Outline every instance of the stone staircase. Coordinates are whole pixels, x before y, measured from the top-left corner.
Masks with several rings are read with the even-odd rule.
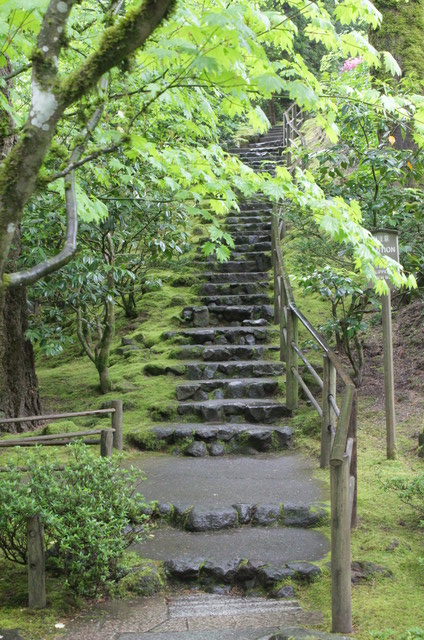
[[[226,228],[234,238],[235,248],[229,261],[221,264],[210,258],[197,260],[199,274],[198,305],[183,308],[181,315],[182,329],[166,332],[163,337],[176,343],[173,353],[181,378],[176,390],[180,423],[160,424],[151,429],[157,445],[164,450],[174,447],[174,455],[163,453],[140,462],[147,477],[142,490],[147,499],[157,501],[156,516],[162,524],[151,538],[136,548],[143,557],[164,561],[171,580],[187,586],[198,585],[216,595],[228,595],[234,587],[256,597],[266,592],[276,598],[273,606],[286,597],[291,603],[285,608],[284,625],[307,623],[308,615],[299,615],[299,605],[294,599],[296,581],[307,582],[318,578],[321,570],[312,562],[322,559],[328,551],[328,540],[313,529],[328,517],[322,506],[327,497],[324,490],[312,481],[312,469],[300,456],[289,451],[293,432],[287,424],[290,412],[281,400],[283,365],[279,360],[278,335],[272,324],[273,310],[270,297],[271,206],[262,198],[240,201],[240,212],[227,217]],[[257,171],[272,170],[280,161],[281,128],[276,127],[247,148],[232,150]],[[176,372],[171,367],[164,371],[150,362],[144,370],[151,375]],[[245,625],[250,629],[231,638],[265,637],[254,633],[253,625]],[[186,454],[179,459],[175,453]]]

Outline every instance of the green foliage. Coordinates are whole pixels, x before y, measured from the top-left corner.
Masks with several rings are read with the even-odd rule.
[[[411,478],[401,477],[395,477],[384,481],[383,485],[385,489],[395,493],[400,500],[412,508],[416,513],[420,520],[420,526],[424,526],[424,473],[420,473]]]
[[[377,303],[373,290],[360,285],[358,276],[354,273],[350,273],[345,270],[335,268],[328,265],[321,269],[315,269],[312,273],[300,278],[299,283],[304,290],[306,294],[317,293],[325,300],[329,302],[331,315],[327,321],[319,327],[329,339],[335,338],[337,346],[345,352],[354,370],[354,380],[358,387],[361,383],[363,375],[364,357],[362,335],[367,327],[364,317],[370,302]]]
[[[21,471],[16,464],[10,464],[7,472],[2,474],[0,480],[0,547],[7,559],[24,565],[27,561],[26,517],[39,513],[45,529],[45,538],[48,566],[63,575],[71,589],[78,594],[90,595],[96,593],[110,581],[116,579],[124,551],[131,543],[147,534],[149,530],[148,518],[144,514],[145,501],[135,488],[141,477],[134,472],[120,469],[117,458],[100,458],[89,452],[88,448],[79,442],[69,446],[70,460],[62,472],[54,471],[55,463],[49,459],[41,447],[21,457],[19,463],[24,464],[28,472]]]

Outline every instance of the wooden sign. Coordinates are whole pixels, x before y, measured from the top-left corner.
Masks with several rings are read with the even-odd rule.
[[[399,263],[399,256],[398,233],[396,230],[390,229],[379,229],[373,233],[373,237],[377,239],[383,246],[379,248],[381,254],[390,258]],[[379,279],[383,280],[392,288],[394,288],[389,276],[386,268],[382,267],[376,267],[376,274]]]

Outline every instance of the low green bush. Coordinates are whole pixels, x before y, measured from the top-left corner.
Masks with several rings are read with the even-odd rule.
[[[136,489],[141,475],[133,470],[124,470],[119,467],[119,458],[99,458],[83,444],[77,442],[69,446],[69,462],[63,471],[55,471],[55,464],[41,447],[21,455],[19,461],[28,471],[23,471],[15,463],[9,465],[8,470],[0,475],[0,548],[7,559],[23,565],[27,564],[27,536],[26,521],[28,516],[40,515],[45,531],[47,567],[63,574],[70,588],[76,593],[82,595],[93,595],[120,575],[120,565],[125,549],[134,542],[143,538],[150,529],[149,517],[144,514],[146,504],[144,498]]]
[[[424,527],[424,473],[419,473],[412,478],[402,477],[396,477],[385,480],[383,484],[385,489],[395,492],[401,501],[413,508],[420,520],[420,525]]]

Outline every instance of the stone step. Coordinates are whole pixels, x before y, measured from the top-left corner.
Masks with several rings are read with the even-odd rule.
[[[245,596],[229,594],[230,589],[227,585],[225,588],[215,588],[219,593],[202,593],[192,591],[184,594],[168,597],[167,606],[163,615],[153,617],[155,623],[151,631],[139,632],[122,632],[122,629],[138,627],[131,622],[120,626],[121,632],[113,636],[114,640],[277,640],[304,639],[313,635],[294,625],[307,624],[312,625],[322,622],[322,617],[317,613],[303,612],[298,602],[292,598],[292,590],[285,590],[279,597],[270,600],[263,597]],[[339,637],[319,633],[314,639],[323,638],[330,640],[343,640]],[[106,640],[111,640],[112,636],[106,635],[107,631],[100,636]],[[151,629],[150,625],[145,625],[145,615],[141,629]],[[93,640],[99,640],[97,633]]]
[[[240,205],[240,211],[238,212],[231,211],[231,215],[234,216],[239,215],[243,217],[249,217],[251,216],[256,217],[260,216],[269,215],[273,209],[273,204],[269,203],[262,206],[258,205],[253,205],[249,206],[242,203]]]
[[[207,295],[201,296],[202,303],[211,309],[211,305],[224,306],[251,305],[264,304],[268,305],[272,303],[270,297],[267,293],[255,293],[251,294]]]
[[[278,379],[260,378],[256,379],[252,378],[242,379],[205,380],[191,381],[177,386],[176,391],[177,400],[183,401],[190,400],[198,401],[222,398],[263,398],[273,396],[277,394],[279,389],[278,384]]]
[[[156,441],[162,448],[178,446],[173,452],[196,458],[202,458],[206,456],[218,457],[233,454],[255,455],[259,453],[274,452],[289,448],[292,442],[292,429],[287,426],[261,425],[226,423],[214,424],[184,423],[155,426],[147,433],[154,435],[154,440],[144,437],[136,432],[130,433],[127,438],[129,443],[143,450],[157,448]],[[252,492],[252,486],[247,496],[243,491],[249,485],[244,479],[237,498],[234,497],[235,482],[240,482],[243,475],[243,469],[238,470],[237,479],[229,478],[228,482],[233,496],[229,503],[236,501],[247,502],[245,501],[263,502],[270,499],[269,488],[266,482],[260,482],[260,473],[268,473],[267,479],[273,477],[274,472],[281,475],[287,467],[286,455],[282,464],[272,471],[269,464],[264,464],[262,460],[257,468],[253,469],[253,461],[250,465],[249,478],[254,482],[255,473],[258,474],[258,484],[254,484],[256,493]],[[295,470],[296,484],[296,491],[280,499],[298,500],[318,500],[319,494],[315,493],[310,495],[311,484],[302,484],[303,471],[299,463]],[[210,489],[219,477],[223,482],[224,472],[222,468],[214,481],[210,480]],[[178,478],[180,492],[188,492],[188,488],[184,490],[184,478]],[[161,472],[161,481],[166,483],[165,477],[169,470],[167,466]],[[284,481],[285,492],[290,484],[289,476]],[[164,501],[164,494],[159,495],[157,491],[151,494]],[[222,497],[223,487],[219,487],[216,494]],[[198,478],[196,478],[196,487],[200,487]],[[142,489],[149,492],[149,482],[146,489]],[[258,494],[263,486],[263,494]],[[145,470],[149,470],[149,461]]]
[[[270,281],[270,275],[267,271],[255,272],[251,272],[247,273],[244,271],[229,273],[208,272],[206,271],[199,274],[199,278],[207,281],[212,280],[213,284],[226,283],[232,283],[234,284]]]
[[[270,215],[267,211],[261,216],[248,216],[240,215],[244,212],[241,212],[241,214],[236,216],[236,215],[227,216],[225,220],[226,224],[257,224],[268,223],[270,220]]]
[[[165,561],[165,567],[170,577],[177,581],[190,584],[194,581],[205,584],[236,585],[242,589],[263,588],[270,590],[278,584],[296,580],[305,583],[315,580],[321,575],[320,569],[312,562],[320,560],[325,556],[329,549],[328,541],[323,535],[312,529],[286,528],[246,528],[202,533],[190,532],[169,528],[156,531],[154,537],[132,547],[142,558]],[[299,562],[300,557],[305,561]]]
[[[241,422],[242,420],[253,423],[260,423],[271,424],[291,415],[290,410],[282,403],[259,399],[226,399],[222,400],[212,400],[196,402],[192,401],[188,402],[181,402],[178,406],[177,411],[180,416],[196,416],[203,421],[208,422],[219,422],[223,421],[234,422]]]
[[[184,308],[181,313],[181,319],[182,321],[195,327],[204,327],[221,325],[229,322],[233,326],[237,326],[246,321],[254,322],[264,320],[269,323],[273,318],[273,314],[274,310],[272,305],[217,305],[213,305],[196,307],[192,305]]]
[[[234,322],[242,323],[246,320],[253,320],[251,321],[262,319],[271,322],[274,314],[274,308],[270,305],[238,305],[232,306],[222,305],[209,308],[209,316],[211,320],[211,323]]]
[[[248,243],[244,244],[240,242],[240,237],[235,240],[235,249],[231,253],[231,257],[236,257],[240,251],[240,255],[251,254],[255,252],[270,252],[272,249],[272,242],[269,240],[253,243]]]
[[[202,361],[194,362],[185,362],[185,375],[190,380],[210,379],[234,377],[241,378],[251,378],[283,376],[284,367],[283,363],[263,360],[264,361],[232,361],[216,363],[206,363]]]
[[[232,236],[237,249],[237,245],[242,244],[247,244],[255,246],[259,243],[270,242],[270,234],[237,234],[237,236]]]
[[[263,359],[271,351],[276,349],[270,346],[264,345],[197,345],[186,345],[176,348],[173,353],[173,357],[184,360],[196,358],[201,358],[206,362],[220,362],[257,359]]]
[[[264,234],[268,231],[271,231],[271,222],[264,222],[260,224],[256,223],[244,223],[242,224],[238,222],[236,223],[226,223],[226,228],[230,233],[235,235],[243,233],[246,234],[251,233]]]
[[[193,264],[200,267],[204,267],[205,265],[210,269],[216,272],[227,273],[234,273],[242,271],[246,273],[257,272],[258,268],[257,264],[255,260],[228,260],[227,262],[221,263],[217,262],[197,261],[193,261]]]
[[[177,331],[170,331],[161,335],[164,340],[176,338],[186,341],[186,344],[218,344],[222,345],[229,344],[253,344],[265,342],[268,336],[266,327],[217,327],[210,328],[194,328]]]
[[[252,294],[257,294],[262,292],[270,286],[269,276],[266,280],[257,282],[246,282],[224,283],[206,283],[202,285],[199,290],[199,294],[204,296],[211,295],[229,295]]]
[[[349,640],[349,636],[344,636],[321,632],[298,626],[299,624],[313,625],[320,621],[317,616],[313,617],[310,613],[296,614],[295,622],[291,623],[286,620],[286,615],[283,611],[276,614],[269,612],[260,616],[243,614],[240,624],[244,625],[251,621],[253,626],[249,628],[243,628],[236,623],[237,619],[232,618],[230,626],[236,628],[224,629],[223,625],[225,621],[221,616],[219,620],[220,631],[215,631],[216,616],[213,616],[203,630],[197,630],[170,632],[166,630],[163,634],[160,630],[165,626],[156,627],[155,633],[146,632],[141,634],[136,632],[122,633],[116,637],[116,640],[309,640]],[[185,619],[181,629],[191,628],[189,619]],[[269,627],[272,623],[279,628]],[[262,623],[262,627],[258,629],[257,625]],[[287,624],[295,624],[296,626],[287,626]],[[284,619],[279,618],[284,614]],[[109,640],[103,636],[104,640]]]
[[[313,528],[328,522],[328,512],[318,505],[296,504],[282,502],[273,504],[268,503],[260,504],[235,504],[231,506],[215,508],[206,508],[201,505],[181,505],[170,502],[162,503],[155,501],[155,509],[148,511],[153,515],[160,518],[170,526],[177,527],[192,532],[212,532],[248,526],[255,527],[288,527]]]

